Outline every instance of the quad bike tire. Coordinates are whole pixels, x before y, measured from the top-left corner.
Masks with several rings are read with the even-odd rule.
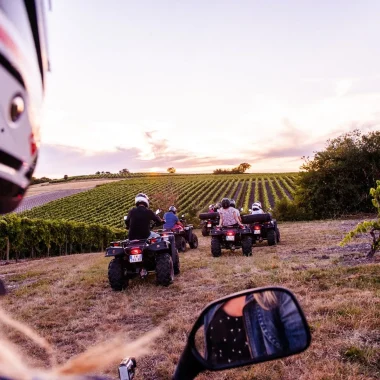
[[[247,256],[252,256],[252,238],[249,236],[242,238],[242,249],[243,255],[249,257]]]
[[[128,278],[125,276],[124,271],[123,263],[121,259],[119,258],[114,258],[114,259],[110,261],[108,268],[108,277],[111,288],[115,291],[121,291],[128,286]]]
[[[176,248],[176,252],[174,256],[174,260],[173,265],[174,275],[176,275],[180,274],[180,263],[178,251]]]
[[[158,254],[156,258],[156,281],[158,285],[164,286],[168,286],[173,282],[174,278],[174,268],[172,259],[169,253],[161,253],[163,254]]]
[[[281,242],[280,241],[280,232],[278,228],[276,228],[276,231],[277,243]]]
[[[191,241],[190,240],[189,245],[191,249],[195,249],[198,248],[198,239],[197,234],[196,236],[193,232],[192,234]]]
[[[175,239],[176,247],[179,252],[185,252],[186,250],[186,241],[184,237],[182,236],[176,236]]]
[[[213,257],[220,257],[221,255],[221,245],[220,240],[216,238],[212,238],[211,243],[211,252]]]
[[[210,232],[207,227],[208,226],[203,226],[201,231],[202,235],[202,236],[206,237],[204,236],[209,236]]]
[[[267,237],[268,245],[271,246],[275,245],[277,244],[277,240],[276,231],[274,230],[268,230],[267,233]]]

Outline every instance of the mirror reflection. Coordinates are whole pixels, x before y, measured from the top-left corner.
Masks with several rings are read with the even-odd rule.
[[[213,367],[263,361],[272,356],[287,356],[301,351],[308,346],[308,328],[303,320],[296,304],[289,293],[279,290],[266,290],[259,292],[255,292],[236,297],[225,302],[215,304],[204,314],[202,330],[203,342],[199,338],[197,332],[195,344],[198,351]]]

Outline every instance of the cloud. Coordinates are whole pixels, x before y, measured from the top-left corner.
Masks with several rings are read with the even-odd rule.
[[[335,92],[336,96],[341,97],[347,94],[352,87],[353,85],[353,80],[351,79],[342,79],[335,83]]]

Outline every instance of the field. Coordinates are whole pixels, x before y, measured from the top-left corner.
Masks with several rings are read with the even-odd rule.
[[[378,379],[380,375],[380,275],[379,256],[369,263],[364,257],[369,248],[369,240],[364,235],[356,239],[351,244],[343,248],[336,245],[346,232],[356,225],[357,220],[328,221],[279,224],[282,240],[281,245],[269,247],[265,244],[255,246],[252,257],[243,257],[240,250],[233,253],[224,251],[221,258],[211,258],[209,238],[203,238],[197,230],[201,246],[197,249],[181,254],[181,273],[169,288],[156,287],[153,276],[144,280],[134,279],[127,290],[120,293],[111,292],[106,276],[108,260],[100,253],[76,255],[24,262],[0,267],[0,275],[11,290],[2,305],[19,320],[26,322],[37,330],[54,345],[57,357],[60,363],[94,344],[118,335],[133,339],[157,326],[163,326],[164,335],[156,340],[151,353],[138,359],[137,379],[169,379],[174,370],[188,333],[198,314],[207,303],[229,293],[258,286],[279,285],[293,290],[304,310],[312,331],[312,343],[308,351],[291,358],[223,372],[200,374],[199,379],[243,379],[270,380],[310,379],[317,380],[340,379],[351,380]],[[35,364],[46,365],[46,355],[19,335],[8,331],[9,336],[19,343]],[[108,369],[109,375],[117,379],[116,364]]]
[[[199,211],[206,210],[209,204],[220,201],[224,197],[230,197],[235,199],[239,208],[243,207],[246,213],[255,200],[260,200],[266,210],[273,208],[277,200],[284,198],[292,199],[292,194],[294,190],[294,181],[297,173],[288,173],[286,174],[257,174],[235,175],[182,175],[135,178],[102,185],[88,191],[57,200],[23,213],[26,216],[36,218],[64,219],[92,223],[102,223],[114,227],[123,227],[122,217],[133,205],[135,195],[139,192],[146,192],[151,198],[152,207],[163,207],[159,200],[161,194],[171,194],[177,198],[176,206],[181,214],[190,212],[194,210]]]

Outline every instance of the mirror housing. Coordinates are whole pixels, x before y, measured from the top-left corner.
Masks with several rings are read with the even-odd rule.
[[[127,220],[127,216],[124,216],[123,219],[124,221]]]
[[[294,294],[284,287],[266,287],[264,288],[250,289],[224,297],[206,306],[195,323],[189,335],[188,344],[193,355],[206,370],[221,370],[269,361],[297,354],[307,349],[311,341],[310,330],[302,310]],[[232,349],[238,351],[232,354]],[[225,357],[218,357],[224,353]]]

